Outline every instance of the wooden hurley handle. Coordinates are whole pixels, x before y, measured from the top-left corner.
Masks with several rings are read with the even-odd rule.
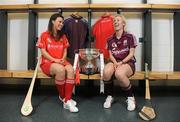
[[[31,113],[33,109],[32,103],[31,102],[32,94],[34,86],[35,81],[37,74],[40,62],[40,58],[38,58],[38,60],[34,73],[30,86],[26,96],[23,104],[21,108],[21,114],[25,116],[28,116],[30,113],[31,115]]]
[[[145,72],[146,86],[146,92],[145,99],[149,99],[150,101],[150,90],[149,85],[148,72],[148,65],[149,64],[145,63]]]

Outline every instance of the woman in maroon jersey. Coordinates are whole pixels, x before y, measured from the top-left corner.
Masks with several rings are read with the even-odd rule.
[[[116,15],[114,18],[114,24],[115,34],[110,37],[107,41],[107,49],[109,50],[110,58],[109,62],[105,65],[104,72],[103,77],[104,75],[105,92],[107,96],[107,97],[104,103],[104,108],[110,108],[114,100],[113,95],[113,76],[114,78],[114,75],[122,89],[125,93],[127,98],[127,110],[131,111],[135,110],[136,107],[135,100],[133,92],[131,83],[130,82],[129,77],[133,75],[135,71],[135,63],[136,61],[134,56],[135,50],[136,45],[137,47],[137,43],[135,37],[131,34],[125,31],[126,24],[125,17],[122,15]]]
[[[50,17],[47,31],[43,32],[40,37],[37,43],[37,47],[39,47],[41,49],[42,59],[40,67],[45,74],[49,76],[54,76],[57,89],[59,93],[59,99],[64,103],[63,106],[64,108],[69,110],[71,112],[78,112],[78,108],[76,106],[76,102],[73,100],[71,98],[72,93],[75,82],[74,77],[74,71],[72,65],[66,60],[67,54],[67,48],[69,47],[69,43],[63,31],[62,30],[64,19],[64,18],[61,14],[57,13],[55,13]]]

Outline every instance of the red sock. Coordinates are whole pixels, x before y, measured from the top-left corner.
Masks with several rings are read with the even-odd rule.
[[[67,79],[65,85],[65,102],[66,102],[71,99],[72,95],[73,87],[74,89],[75,80],[73,79]]]
[[[61,98],[62,99],[66,98],[65,97],[65,80],[55,80],[55,82],[57,89],[59,93],[59,95]]]

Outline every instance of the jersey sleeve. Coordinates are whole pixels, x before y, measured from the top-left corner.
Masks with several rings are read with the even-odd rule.
[[[68,48],[70,46],[68,40],[64,34],[63,38],[63,42],[64,48]]]
[[[110,45],[110,39],[107,39],[106,46],[105,48],[108,50],[111,50]]]
[[[137,46],[137,42],[136,38],[132,33],[132,35],[129,41],[130,43],[130,48],[135,48]]]
[[[40,48],[45,48],[46,46],[46,37],[45,33],[42,33],[36,44],[37,47]]]

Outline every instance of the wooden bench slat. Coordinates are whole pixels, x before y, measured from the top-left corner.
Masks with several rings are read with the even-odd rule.
[[[12,77],[12,72],[7,70],[0,70],[0,77]]]
[[[41,71],[38,71],[37,76],[37,78],[44,78],[42,79],[47,78],[52,78],[46,75]]]
[[[143,80],[145,78],[143,70],[142,72],[140,71],[136,71],[134,75],[131,77],[130,76],[130,80]]]
[[[149,79],[152,80],[157,80],[161,79],[162,80],[166,80],[167,78],[167,72],[161,72],[151,71],[153,72],[149,72]]]
[[[167,75],[167,79],[171,80],[180,79],[180,72],[168,72]]]
[[[152,80],[171,80],[180,79],[180,72],[164,72],[150,71],[149,74],[149,79]],[[32,78],[34,73],[34,70],[24,71],[20,71],[16,70],[12,71],[8,70],[0,70],[0,76],[1,78],[5,77],[14,78]],[[144,80],[145,78],[145,72],[143,71],[136,71],[134,75],[131,78],[130,76],[130,80]],[[100,74],[96,74],[90,75],[80,74],[80,79],[86,79],[99,80],[100,78]],[[37,78],[52,78],[47,76],[41,71],[38,71]]]
[[[12,77],[15,78],[32,78],[34,73],[34,70],[30,70],[28,71],[12,71]]]

